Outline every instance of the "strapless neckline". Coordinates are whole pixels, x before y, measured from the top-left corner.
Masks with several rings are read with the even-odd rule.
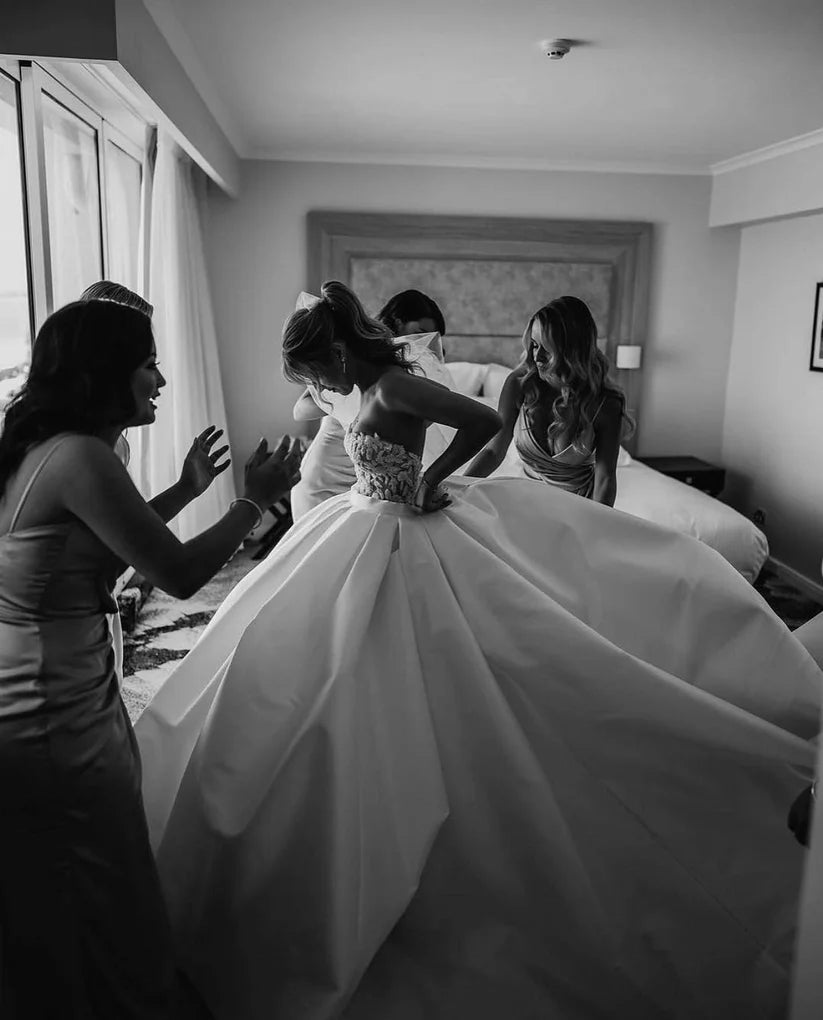
[[[377,433],[370,433],[358,430],[354,427],[359,419],[355,418],[346,428],[347,435],[363,437],[375,440],[394,451],[409,457],[422,465],[422,457],[410,451],[402,444],[389,440]]]
[[[402,445],[375,434],[360,431],[355,428],[358,418],[347,427],[344,443],[346,450],[354,466],[357,480],[353,490],[364,496],[386,501],[412,504],[414,500],[422,470],[422,458],[408,450]]]

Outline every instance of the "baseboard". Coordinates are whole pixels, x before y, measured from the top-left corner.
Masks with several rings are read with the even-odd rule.
[[[778,576],[784,578],[809,597],[823,604],[823,584],[814,581],[775,558],[770,556],[767,561],[767,566],[773,570]]]

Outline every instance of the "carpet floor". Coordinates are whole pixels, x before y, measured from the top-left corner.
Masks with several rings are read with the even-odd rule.
[[[234,587],[256,564],[252,559],[255,550],[252,546],[239,552],[196,595],[187,600],[176,599],[157,589],[153,589],[141,610],[134,630],[124,635],[124,667],[123,698],[133,722],[177,665],[192,647],[224,599]]]
[[[124,674],[123,697],[132,720],[136,719],[157,690],[161,687],[177,664],[191,648],[225,597],[244,575],[257,565],[252,559],[255,549],[251,547],[241,551],[206,585],[192,599],[182,601],[154,589],[143,607],[134,630],[124,636]],[[768,568],[764,568],[754,586],[792,631],[822,610],[823,606],[780,578]]]

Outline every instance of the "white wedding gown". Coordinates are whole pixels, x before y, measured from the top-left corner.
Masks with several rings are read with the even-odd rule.
[[[346,438],[361,490],[332,498],[311,511],[231,593],[201,638],[138,721],[147,812],[183,962],[218,1020],[623,1020],[749,1020],[784,1017],[803,852],[786,828],[786,811],[812,769],[822,673],[754,590],[716,553],[695,540],[531,480],[449,481],[452,506],[423,517],[410,507],[420,461],[392,443],[350,432]]]

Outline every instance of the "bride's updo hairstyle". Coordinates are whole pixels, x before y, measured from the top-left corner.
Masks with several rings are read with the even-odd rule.
[[[320,375],[333,359],[332,344],[342,343],[350,355],[359,361],[399,368],[412,373],[414,366],[407,356],[407,346],[396,341],[388,327],[369,316],[355,294],[345,285],[336,281],[323,283],[320,299],[310,308],[297,309],[288,319],[283,329],[283,373],[289,381],[320,388]]]

